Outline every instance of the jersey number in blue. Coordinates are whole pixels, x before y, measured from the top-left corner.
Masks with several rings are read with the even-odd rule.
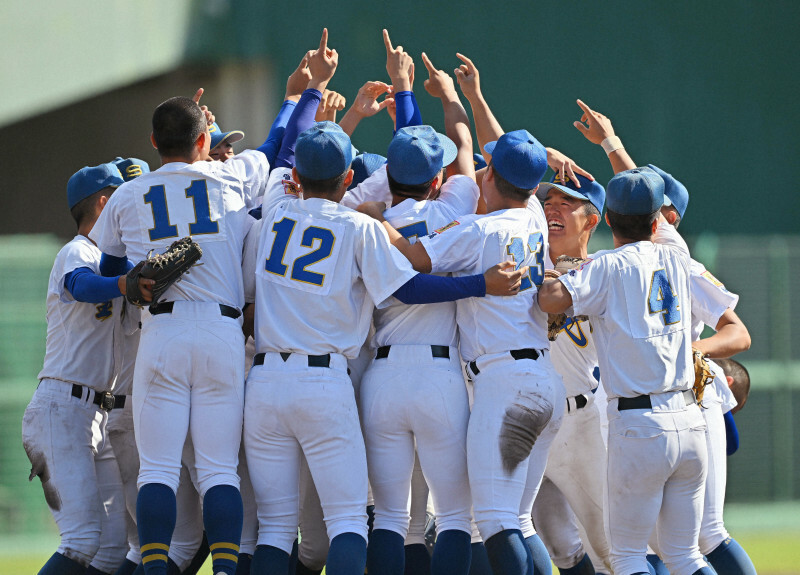
[[[206,180],[194,180],[185,191],[186,197],[192,199],[195,216],[195,221],[189,224],[189,235],[206,234],[213,234],[219,231],[218,222],[211,220],[208,193]],[[154,225],[149,231],[150,240],[154,241],[178,236],[177,226],[170,223],[169,214],[166,197],[165,188],[162,184],[151,187],[144,196],[145,203],[150,204],[152,210]]]
[[[306,268],[330,256],[335,242],[335,236],[331,230],[314,226],[310,226],[304,230],[301,240],[301,247],[313,247],[318,240],[317,249],[294,259],[290,279],[319,286],[324,284],[325,275],[307,270]],[[276,275],[285,276],[288,268],[283,259],[290,239],[297,222],[285,217],[271,227],[276,236],[270,254],[265,263],[265,270]]]
[[[426,221],[418,221],[420,222],[413,223],[397,229],[397,230],[404,238],[409,239],[415,237],[423,237],[428,235],[428,230]]]
[[[648,299],[648,305],[650,314],[661,313],[665,325],[671,325],[680,322],[681,318],[681,313],[679,307],[679,301],[677,295],[674,291],[665,270],[661,269],[654,272],[651,282]]]
[[[544,279],[544,268],[543,263],[544,253],[541,233],[537,232],[529,235],[527,244],[528,248],[535,258],[535,263],[529,267],[529,272],[527,276],[523,277],[521,282],[520,291],[530,289],[532,285],[541,286]],[[513,259],[516,264],[515,269],[519,268],[525,258],[525,246],[521,238],[513,238],[507,247],[507,252]]]

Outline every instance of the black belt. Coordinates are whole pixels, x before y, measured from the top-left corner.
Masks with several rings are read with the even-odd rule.
[[[330,365],[330,361],[331,357],[329,353],[322,355],[310,355],[306,356],[309,367],[321,367],[328,368]],[[265,357],[266,353],[259,353],[254,356],[253,366],[259,366],[264,364]],[[291,354],[288,352],[280,352],[280,355],[285,363]]]
[[[104,410],[109,411],[115,409],[124,408],[126,401],[126,395],[113,395],[110,391],[100,392],[95,391],[90,388],[86,388],[89,392],[93,392],[94,396],[92,403]],[[84,386],[73,384],[72,387],[71,395],[76,398],[82,398],[83,394]]]
[[[153,304],[149,308],[151,315],[168,314],[173,312],[174,302],[170,301]],[[241,311],[237,308],[222,304],[219,303],[220,315],[234,319],[238,319],[241,315]]]
[[[515,361],[516,360],[526,359],[539,360],[540,352],[535,349],[518,349],[508,351]],[[469,365],[471,370],[474,375],[478,375],[480,371],[477,366],[476,360],[469,363]]]
[[[576,410],[584,408],[588,403],[588,399],[585,394],[580,394],[570,398],[574,400]],[[568,400],[567,403],[568,412],[572,411],[571,410],[570,403]]]
[[[432,358],[450,358],[450,351],[448,346],[434,345],[430,345]],[[376,359],[383,359],[388,357],[392,345],[378,347]]]
[[[637,409],[652,409],[651,395],[641,395],[631,398],[619,397],[617,407],[618,411]],[[688,407],[689,406],[695,404],[696,400],[693,391],[691,389],[681,392]]]

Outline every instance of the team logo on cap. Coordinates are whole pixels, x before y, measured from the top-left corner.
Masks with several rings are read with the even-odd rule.
[[[213,133],[217,131],[217,127],[213,124],[211,125],[210,125],[208,129],[209,133]]]
[[[125,169],[126,175],[129,178],[134,178],[142,175],[143,173],[140,165],[133,164],[129,166]]]
[[[556,173],[554,181],[554,183],[562,184],[566,184],[571,181],[568,175],[560,173]]]

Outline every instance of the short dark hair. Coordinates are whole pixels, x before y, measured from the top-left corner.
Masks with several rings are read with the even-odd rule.
[[[628,240],[639,241],[650,241],[652,234],[652,224],[657,219],[660,209],[649,214],[639,215],[625,215],[616,213],[609,209],[607,212],[608,220],[613,233],[617,236]]]
[[[748,398],[751,384],[750,376],[748,370],[739,362],[729,358],[724,359],[714,359],[713,361],[724,371],[725,375],[731,377],[733,381],[730,388],[738,404],[732,411],[734,413],[742,409]]]
[[[487,165],[492,168],[495,180],[495,186],[500,194],[506,198],[518,201],[527,201],[530,197],[533,191],[532,189],[525,189],[517,187],[512,184],[502,176],[499,173],[493,166],[492,161]]]
[[[206,118],[199,106],[192,99],[185,97],[173,97],[160,104],[153,113],[152,122],[153,135],[159,154],[168,157],[186,157],[190,156],[197,139],[207,128]]]
[[[432,184],[434,180],[438,175],[428,181],[421,184],[411,185],[413,184],[405,184],[398,182],[393,178],[387,168],[387,176],[389,187],[391,193],[399,196],[419,200],[425,199],[428,195]]]
[[[116,188],[112,186],[107,186],[80,201],[70,209],[70,213],[75,221],[78,228],[79,228],[85,220],[94,216],[94,210],[97,200],[102,196],[108,196],[110,197]]]
[[[303,191],[321,195],[335,193],[342,186],[349,171],[349,169],[334,177],[321,180],[317,180],[304,177],[298,170],[297,174]]]
[[[598,219],[597,223],[592,228],[590,231],[589,240],[599,225],[601,213],[600,212],[595,205],[590,202],[591,201],[585,200],[583,204],[584,215],[588,218],[592,215],[597,215]]]

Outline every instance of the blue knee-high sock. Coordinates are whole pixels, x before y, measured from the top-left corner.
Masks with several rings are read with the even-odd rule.
[[[649,565],[651,566],[652,575],[670,575],[668,570],[663,562],[657,555],[653,554],[648,554],[646,557]]]
[[[533,561],[520,529],[509,529],[497,533],[484,542],[492,569],[494,573],[501,573],[505,575],[527,575],[533,572]]]
[[[150,483],[142,486],[139,491],[137,499],[137,526],[139,537],[142,562],[146,575],[167,575],[168,554],[169,546],[176,521],[176,501],[175,494],[171,488],[166,485],[157,483]]]
[[[240,553],[238,557],[238,561],[237,566],[236,575],[249,575],[251,565],[252,555],[248,554],[244,554]]]
[[[167,575],[181,575],[181,571],[177,564],[170,558],[168,558],[167,569]],[[145,575],[145,570],[143,564],[138,564],[133,572],[133,575]]]
[[[460,530],[447,530],[441,532],[437,537],[431,562],[430,572],[434,575],[468,575],[470,569],[471,555],[471,534]]]
[[[86,567],[75,561],[59,553],[54,553],[39,572],[39,575],[82,575],[86,572]]]
[[[431,575],[431,557],[425,544],[411,544],[404,547],[405,562],[404,575]]]
[[[532,555],[534,567],[533,571],[534,575],[552,575],[552,566],[551,559],[547,550],[538,534],[525,538],[525,542]]]
[[[756,570],[750,558],[746,552],[736,540],[732,538],[728,538],[707,555],[707,559],[718,573],[729,575],[756,575]]]
[[[493,575],[491,566],[487,552],[483,542],[472,543],[471,546],[472,557],[471,559],[469,575]]]
[[[114,575],[132,575],[137,568],[137,564],[133,562],[126,558],[123,562],[118,568]]]
[[[289,567],[289,575],[295,574],[298,562],[299,550],[299,540],[295,539],[293,543],[292,549],[290,554]]]
[[[259,574],[266,573],[289,573],[289,564],[290,554],[276,547],[265,545],[258,545],[253,555],[251,566],[251,572]]]
[[[362,536],[356,533],[348,532],[337,535],[332,541],[329,548],[326,566],[326,575],[363,575],[366,566],[367,552],[367,542]]]
[[[559,568],[560,575],[595,575],[595,570],[593,565],[587,554],[584,554],[581,560],[573,567],[565,569]]]
[[[239,547],[243,521],[243,506],[240,492],[236,487],[229,485],[218,485],[209,489],[206,493],[203,500],[203,518],[212,559],[213,570],[215,574],[235,575],[237,567]]]
[[[112,575],[107,573],[106,573],[90,565],[83,574],[87,575]]]
[[[369,544],[367,554],[367,568],[369,575],[403,575],[405,558],[404,543],[403,536],[393,531],[384,529],[373,529],[369,539]]]

